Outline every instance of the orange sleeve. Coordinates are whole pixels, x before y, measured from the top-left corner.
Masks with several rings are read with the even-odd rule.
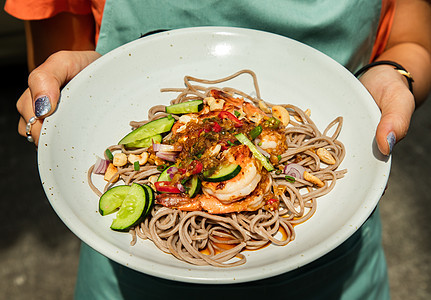
[[[380,19],[375,42],[374,44],[370,62],[374,61],[384,50],[388,41],[394,17],[396,4],[396,0],[382,0],[382,5]]]
[[[87,14],[91,13],[91,2],[88,0],[76,0],[72,1],[66,0],[34,0],[30,1],[26,0],[7,0],[4,8],[6,12],[15,17],[19,19],[26,20],[37,20],[46,19],[54,16],[62,12],[69,12],[75,14]]]
[[[94,17],[96,29],[95,31],[96,35],[96,39],[95,40],[97,45],[97,42],[99,34],[102,21],[103,14],[105,2],[107,0],[92,0],[91,7],[92,12]]]
[[[65,12],[76,14],[93,14],[95,22],[95,32],[96,36],[95,39],[97,42],[103,15],[103,11],[105,3],[105,0],[30,0],[32,1],[24,0],[6,0],[5,6],[4,8],[7,13],[21,20],[41,20],[50,18],[60,13]]]

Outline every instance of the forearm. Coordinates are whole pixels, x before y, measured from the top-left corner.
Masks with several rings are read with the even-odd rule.
[[[390,65],[380,65],[369,68],[360,78],[361,81],[371,94],[381,111],[381,118],[376,130],[376,138],[377,144],[382,154],[389,155],[396,142],[404,138],[408,131],[410,121],[414,111],[428,96],[431,86],[431,2],[420,0],[398,0],[393,24],[385,51],[375,60],[386,60],[396,62],[406,69],[414,79],[413,86],[413,94],[411,93],[407,79]]]
[[[388,44],[385,50],[376,60],[391,60],[401,64],[404,68],[410,72],[414,80],[413,86],[416,106],[419,106],[427,97],[431,88],[431,6],[430,2],[418,0],[401,0],[397,2],[397,7],[393,26]]]
[[[414,80],[413,86],[416,106],[419,106],[428,96],[431,86],[431,57],[428,51],[419,45],[412,43],[402,43],[404,44],[399,44],[387,50],[379,56],[377,60],[391,60],[401,64],[404,68],[410,72]]]

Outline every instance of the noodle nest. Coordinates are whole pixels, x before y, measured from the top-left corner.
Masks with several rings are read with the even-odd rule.
[[[342,127],[343,117],[338,117],[321,132],[306,112],[292,104],[282,104],[293,118],[284,131],[288,149],[279,158],[279,163],[285,165],[293,163],[303,166],[308,172],[322,181],[324,186],[319,187],[303,179],[296,179],[293,183],[286,179],[285,174],[274,171],[269,173],[272,181],[271,192],[279,199],[279,208],[272,211],[261,208],[255,211],[238,212],[218,215],[208,213],[204,211],[182,211],[156,204],[147,218],[140,224],[129,230],[132,237],[131,245],[136,244],[138,239],[150,240],[162,251],[170,254],[182,261],[195,265],[208,265],[216,267],[232,267],[244,264],[246,259],[242,252],[246,250],[257,250],[270,244],[283,246],[295,239],[294,226],[311,218],[317,208],[317,199],[327,194],[334,188],[336,181],[345,175],[346,170],[337,170],[345,155],[344,145],[337,139]],[[203,99],[209,96],[210,90],[215,88],[246,99],[258,106],[261,101],[270,109],[276,104],[262,101],[255,73],[249,70],[241,70],[233,75],[215,80],[205,80],[188,76],[184,78],[185,88],[163,89],[162,92],[175,92],[179,95],[170,102],[174,104],[196,99]],[[138,172],[131,167],[118,168],[117,174],[125,184],[139,183],[151,185],[150,177],[162,173],[155,165],[144,165]],[[256,97],[232,88],[220,88],[213,86],[230,80],[242,74],[249,74],[253,80]],[[166,116],[165,105],[158,105],[149,109],[148,120],[130,123],[134,129],[150,121]],[[327,165],[322,162],[315,150],[324,147],[335,160],[335,164]],[[108,147],[111,151],[120,151],[126,154],[140,154],[148,149],[144,148],[130,150],[119,144]],[[98,196],[116,184],[110,180],[101,192],[91,181],[93,165],[88,172],[89,185]],[[177,120],[180,116],[173,115]],[[169,135],[163,139],[169,139]]]

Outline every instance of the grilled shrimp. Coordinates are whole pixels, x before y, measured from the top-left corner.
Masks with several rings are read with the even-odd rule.
[[[286,139],[285,135],[273,130],[264,129],[260,135],[259,136],[260,143],[259,144],[260,147],[268,152],[284,152],[287,148]],[[279,147],[281,151],[276,151]]]
[[[216,99],[220,99],[225,101],[224,105],[223,110],[229,111],[231,112],[236,111],[241,114],[241,117],[246,117],[250,121],[254,123],[259,124],[263,120],[269,118],[262,110],[251,103],[245,101],[241,98],[236,98],[225,92],[217,90],[211,90],[211,96]]]
[[[195,124],[198,120],[198,115],[194,114],[188,114],[180,117],[177,122],[175,122],[171,130],[172,133],[175,134],[181,132],[185,130],[186,126],[189,122],[194,122]]]
[[[241,171],[234,178],[220,182],[202,182],[202,190],[205,195],[214,197],[224,204],[229,204],[238,200],[250,194],[257,186],[261,179],[261,175],[260,173],[261,167],[250,151],[248,147],[244,145],[236,146],[224,151],[225,158],[227,158],[228,162],[237,164],[241,166]]]
[[[212,214],[220,214],[247,211],[256,211],[265,205],[265,195],[269,192],[272,182],[272,178],[267,172],[260,181],[256,188],[248,195],[238,201],[228,204],[224,204],[215,197],[210,195],[202,194],[193,199],[183,195],[168,194],[158,195],[156,202],[170,208],[174,208],[185,211],[206,211]]]
[[[204,194],[199,197],[198,200],[203,210],[207,211],[208,213],[215,214],[220,214],[236,212],[247,211],[255,211],[259,209],[265,205],[265,194],[267,194],[270,189],[272,183],[272,179],[270,175],[266,174],[260,181],[258,185],[249,195],[238,201],[227,204],[223,203],[219,200],[216,197]]]
[[[243,110],[245,113],[247,119],[254,123],[258,124],[263,120],[269,117],[260,109],[254,105],[248,102],[245,102],[243,105]]]
[[[156,204],[159,204],[170,208],[174,208],[185,211],[201,211],[202,207],[200,202],[199,197],[191,198],[184,194],[164,193],[166,194],[161,194],[157,195],[155,200]]]
[[[216,99],[221,99],[234,106],[238,108],[241,108],[242,104],[243,106],[244,100],[241,98],[236,98],[225,92],[220,90],[211,90],[210,93],[211,96]]]

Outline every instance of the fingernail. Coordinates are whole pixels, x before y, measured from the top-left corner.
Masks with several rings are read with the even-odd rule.
[[[387,136],[387,141],[389,148],[389,154],[391,153],[395,144],[396,140],[396,138],[394,132],[391,131]]]
[[[47,114],[51,109],[51,105],[48,97],[46,96],[42,96],[38,98],[37,98],[35,102],[35,114],[38,118],[43,116]]]

